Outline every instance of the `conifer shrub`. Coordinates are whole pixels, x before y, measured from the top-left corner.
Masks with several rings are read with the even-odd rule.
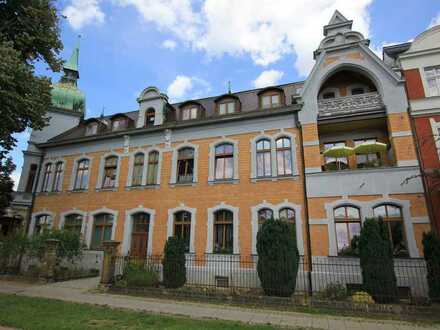
[[[270,219],[264,222],[257,235],[257,246],[258,258],[257,271],[263,289],[266,295],[273,296],[289,297],[294,293],[296,284],[299,260],[299,255],[296,242],[295,228],[292,224],[279,220]]]
[[[169,237],[165,245],[164,250],[164,257],[162,261],[163,269],[163,283],[165,287],[170,288],[178,288],[182,286],[186,283],[186,276],[185,253],[185,243],[182,239],[174,237]]]
[[[435,232],[431,231],[423,234],[423,240],[422,240],[424,251],[424,257],[426,261],[427,267],[427,280],[429,288],[429,295],[432,301],[436,302],[440,302],[440,238]]]
[[[361,232],[359,242],[360,266],[361,266],[363,282],[363,289],[369,293],[377,303],[391,303],[397,301],[397,282],[394,270],[393,254],[387,228],[382,218],[370,218],[365,220]]]

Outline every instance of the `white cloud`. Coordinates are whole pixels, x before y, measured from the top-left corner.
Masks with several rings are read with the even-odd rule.
[[[194,49],[203,51],[209,56],[219,56],[226,54],[237,56],[250,55],[255,64],[265,66],[275,62],[287,54],[296,54],[295,67],[301,75],[307,75],[313,64],[313,52],[318,46],[322,37],[322,26],[328,23],[335,9],[339,9],[347,18],[354,20],[354,29],[369,37],[369,18],[368,7],[373,0],[294,0],[177,0],[113,0],[118,4],[124,6],[134,6],[146,22],[155,24],[159,30],[169,33],[182,42]]]
[[[162,47],[166,49],[174,50],[176,48],[177,44],[174,40],[166,39],[168,40],[166,40],[162,43]]]
[[[17,191],[18,186],[20,177],[21,175],[21,170],[16,170],[11,173],[11,178],[14,182],[14,191]]]
[[[61,13],[66,16],[68,21],[72,28],[76,30],[80,29],[84,26],[91,24],[99,24],[103,23],[105,19],[105,15],[101,9],[99,5],[100,0],[71,0],[71,4],[65,8]]]
[[[261,73],[253,82],[253,84],[255,88],[261,88],[277,84],[284,74],[283,72],[276,70],[266,70]]]
[[[431,21],[429,26],[427,27],[430,28],[434,26],[439,25],[440,25],[440,11]]]
[[[167,94],[171,101],[172,102],[180,101],[185,98],[190,99],[201,98],[199,97],[206,96],[211,90],[210,84],[203,79],[197,77],[193,77],[182,75],[178,75],[171,84],[167,87]]]

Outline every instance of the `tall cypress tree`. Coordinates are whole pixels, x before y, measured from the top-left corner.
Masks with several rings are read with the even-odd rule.
[[[359,243],[360,265],[362,270],[363,288],[373,297],[376,302],[383,303],[388,303],[396,301],[397,297],[397,282],[394,270],[393,255],[392,248],[388,233],[388,230],[382,218],[370,218],[365,220],[361,231]]]
[[[295,227],[285,221],[269,219],[263,224],[257,235],[257,245],[258,259],[257,270],[262,287],[266,295],[288,297],[294,293],[295,289],[298,269],[299,255],[296,242]]]
[[[178,288],[182,286],[186,283],[186,268],[185,247],[185,243],[182,239],[174,237],[169,237],[165,245],[164,250],[164,257],[162,262],[163,268],[163,284],[168,288]]]
[[[436,302],[440,302],[440,238],[432,230],[431,232],[423,234],[424,257],[426,261],[427,267],[427,278],[429,289],[429,295],[432,301]]]

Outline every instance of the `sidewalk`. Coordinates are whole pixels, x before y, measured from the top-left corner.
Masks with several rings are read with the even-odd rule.
[[[24,296],[50,298],[73,302],[101,305],[112,307],[155,313],[186,316],[193,318],[206,318],[235,321],[253,324],[268,324],[292,327],[296,326],[303,327],[310,327],[318,329],[345,330],[381,330],[440,329],[440,325],[436,326],[416,326],[411,323],[387,320],[373,320],[310,314],[289,312],[281,312],[216,305],[206,305],[195,303],[127,296],[90,292],[98,285],[98,278],[71,281],[40,285],[35,285],[17,282],[5,281],[0,281],[0,293],[23,295]]]

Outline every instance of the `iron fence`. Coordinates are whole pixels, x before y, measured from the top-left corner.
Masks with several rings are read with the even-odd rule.
[[[271,291],[285,292],[285,279],[279,271],[274,270],[273,274],[269,274],[269,283],[263,289],[258,272],[258,256],[207,254],[200,256],[189,253],[186,257],[185,267],[186,279],[184,285],[181,289],[204,294],[216,293],[221,294],[237,294],[249,296],[263,296],[268,290],[268,285],[272,285]],[[312,264],[308,265],[307,260],[300,256],[298,264],[295,289],[293,298],[310,296],[315,300],[345,301],[353,298],[354,294],[358,295],[360,303],[368,303],[369,295],[355,293],[364,291],[364,286],[359,258],[343,257],[312,257]],[[390,302],[401,302],[415,303],[426,302],[428,298],[428,286],[426,278],[426,265],[424,259],[394,259],[394,280],[396,290],[391,292],[384,289],[393,283],[386,283],[382,277],[378,277],[375,299]],[[153,272],[158,276],[156,286],[160,286],[163,280],[163,273],[162,256],[148,256],[144,258],[117,256],[115,260],[115,281],[117,282],[124,278],[128,264],[135,264],[149,272]],[[174,267],[172,262],[170,267]],[[176,262],[176,272],[178,266]]]

